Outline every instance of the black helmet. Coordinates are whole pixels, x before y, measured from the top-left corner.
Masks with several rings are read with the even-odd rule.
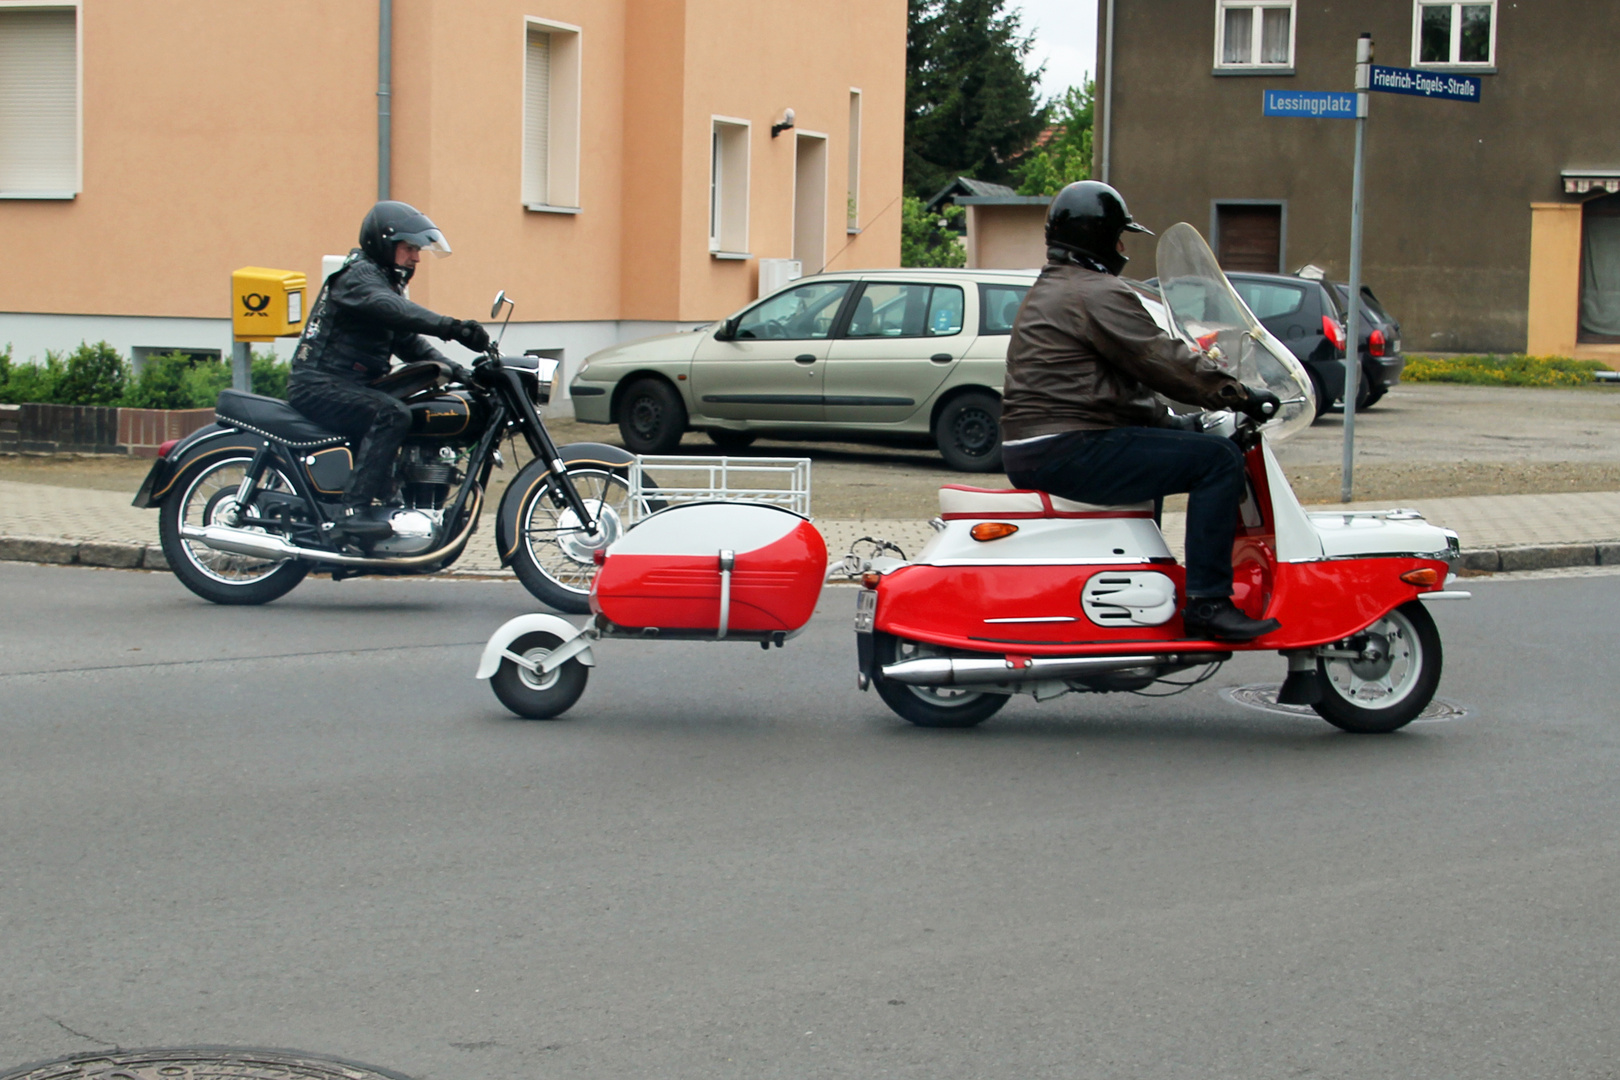
[[[1116,276],[1129,260],[1117,250],[1119,237],[1126,230],[1154,235],[1146,228],[1134,222],[1122,198],[1116,190],[1107,184],[1089,180],[1069,184],[1054,197],[1049,207],[1045,231],[1046,245],[1091,258]]]
[[[365,256],[386,271],[395,272],[395,245],[401,241],[443,255],[451,254],[451,248],[442,234],[428,217],[406,203],[397,201],[382,201],[375,204],[362,221],[359,236],[360,247]],[[402,276],[408,279],[408,272]]]

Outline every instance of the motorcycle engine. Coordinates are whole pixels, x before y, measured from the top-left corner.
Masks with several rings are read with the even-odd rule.
[[[438,448],[413,445],[406,448],[399,466],[400,492],[406,506],[415,510],[439,510],[449,496],[451,489],[462,481],[464,475],[454,466],[458,456],[452,448]]]
[[[374,543],[371,549],[372,555],[413,555],[428,551],[434,546],[443,517],[442,510],[399,509],[393,512],[388,519],[394,535]]]

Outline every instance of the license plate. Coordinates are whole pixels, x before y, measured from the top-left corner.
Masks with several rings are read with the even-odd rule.
[[[862,588],[857,595],[857,604],[854,625],[855,632],[865,634],[873,633],[877,595],[875,591]]]

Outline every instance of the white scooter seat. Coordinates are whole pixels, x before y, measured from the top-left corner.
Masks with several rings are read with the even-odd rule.
[[[941,516],[944,520],[980,519],[1146,518],[1152,518],[1154,508],[1152,501],[1123,505],[1097,505],[1068,500],[1036,490],[1006,489],[985,489],[959,485],[946,485],[939,489]]]

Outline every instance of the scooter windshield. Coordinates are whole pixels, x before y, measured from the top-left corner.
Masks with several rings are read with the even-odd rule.
[[[1215,363],[1246,384],[1271,390],[1283,402],[1277,416],[1263,426],[1270,441],[1283,440],[1308,427],[1316,414],[1311,380],[1293,354],[1255,318],[1223,273],[1207,243],[1192,225],[1182,222],[1167,228],[1157,244],[1156,257],[1160,290],[1175,327],[1190,347],[1208,352]]]

